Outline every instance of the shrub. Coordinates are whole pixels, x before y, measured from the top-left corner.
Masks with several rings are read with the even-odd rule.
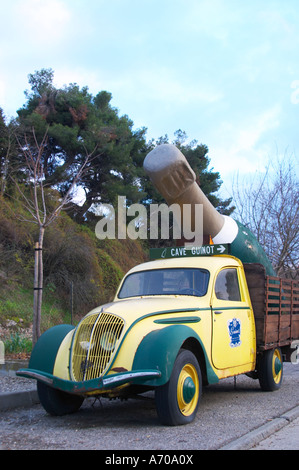
[[[5,351],[7,353],[14,353],[27,352],[27,353],[31,352],[32,348],[32,341],[30,340],[26,337],[21,335],[17,332],[15,333],[10,335],[10,338],[4,341]]]

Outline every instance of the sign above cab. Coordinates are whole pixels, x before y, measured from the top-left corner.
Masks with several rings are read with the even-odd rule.
[[[186,257],[209,256],[221,255],[229,254],[229,244],[220,244],[218,245],[212,245],[190,246],[173,247],[159,248],[154,248],[150,249],[150,260],[158,259],[179,258]]]

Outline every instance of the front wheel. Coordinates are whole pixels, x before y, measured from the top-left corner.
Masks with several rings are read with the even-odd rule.
[[[57,389],[51,387],[43,383],[38,381],[37,384],[37,389],[40,402],[45,410],[50,414],[54,416],[60,416],[73,413],[79,409],[83,402],[84,398],[80,396],[70,394]]]
[[[164,385],[157,388],[155,394],[157,413],[162,424],[169,425],[183,425],[192,422],[196,414],[200,400],[202,391],[202,380],[200,368],[197,360],[194,354],[187,350],[181,350],[176,358],[170,380]]]
[[[258,377],[262,390],[267,391],[274,391],[279,389],[281,385],[283,376],[283,365],[282,354],[280,348],[276,348],[274,349],[268,350],[263,353],[258,364]]]

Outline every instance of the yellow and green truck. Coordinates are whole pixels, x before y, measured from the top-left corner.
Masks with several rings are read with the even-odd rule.
[[[218,213],[200,190],[193,171],[182,153],[175,146],[164,144],[151,151],[145,158],[144,167],[152,182],[170,206],[176,203],[181,209],[189,203],[191,232],[196,229],[196,207],[202,206],[203,222],[202,226],[203,236],[210,241],[197,247],[191,243],[151,250],[151,260],[135,267],[126,274],[117,291],[113,302],[100,306],[86,315],[76,327],[69,325],[58,325],[45,332],[40,338],[33,349],[28,369],[19,370],[18,375],[36,379],[40,402],[50,414],[59,415],[76,411],[86,397],[95,396],[112,398],[132,396],[154,390],[158,416],[162,423],[168,425],[179,425],[190,423],[196,415],[204,385],[214,384],[223,378],[245,374],[259,380],[262,390],[271,391],[279,389],[283,378],[283,363],[297,357],[296,347],[299,342],[299,281],[279,279],[264,251],[248,228],[231,218]]]
[[[128,397],[154,390],[158,418],[165,425],[178,425],[190,423],[196,415],[202,392],[202,386],[216,383],[223,378],[245,374],[259,380],[262,390],[271,391],[281,388],[283,376],[283,361],[290,361],[299,335],[299,281],[288,281],[267,275],[263,266],[255,263],[244,264],[237,258],[229,254],[230,245],[210,245],[197,248],[169,248],[152,251],[153,260],[135,267],[127,273],[120,285],[113,302],[101,306],[88,313],[76,327],[69,325],[58,325],[45,332],[37,342],[31,356],[28,369],[21,369],[17,375],[36,379],[39,398],[46,411],[56,416],[77,411],[86,397],[95,396],[108,397]]]

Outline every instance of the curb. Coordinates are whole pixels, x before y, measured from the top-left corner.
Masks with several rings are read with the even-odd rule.
[[[15,408],[22,407],[29,407],[35,404],[39,403],[38,393],[36,389],[32,389],[32,390],[16,392],[4,393],[0,393],[0,411],[3,411]]]
[[[297,406],[292,409],[284,413],[279,417],[275,418],[269,422],[250,432],[222,447],[218,448],[218,450],[247,450],[260,443],[260,442],[281,429],[299,417],[299,406]]]

